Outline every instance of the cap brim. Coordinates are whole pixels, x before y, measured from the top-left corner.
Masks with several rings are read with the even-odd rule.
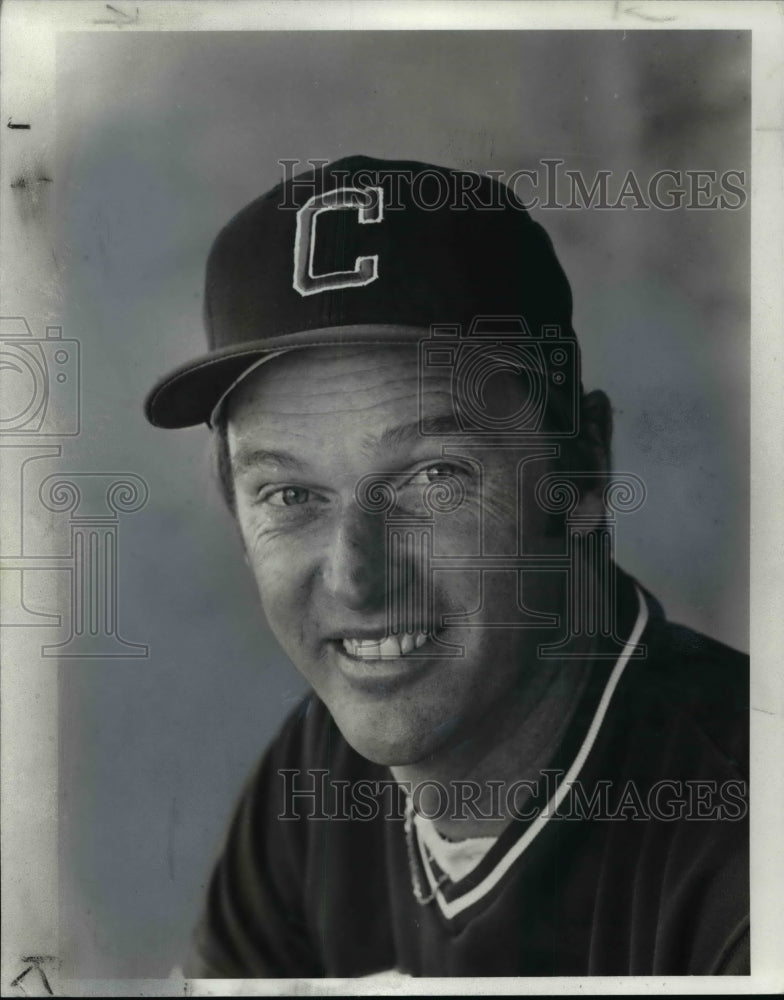
[[[159,380],[147,396],[144,407],[146,417],[153,426],[172,429],[207,423],[217,403],[244,371],[268,353],[292,349],[376,344],[386,346],[413,344],[428,336],[427,328],[391,325],[365,325],[353,327],[329,327],[296,332],[230,346],[205,354],[178,367]]]

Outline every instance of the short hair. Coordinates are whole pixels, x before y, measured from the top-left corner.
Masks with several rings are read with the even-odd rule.
[[[221,495],[232,516],[236,518],[236,495],[233,476],[228,439],[228,427],[224,407],[216,417],[213,428],[214,466],[216,477]]]

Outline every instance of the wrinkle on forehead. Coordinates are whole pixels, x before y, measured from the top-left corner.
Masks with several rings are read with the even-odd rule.
[[[408,346],[357,348],[353,345],[349,348],[323,348],[294,351],[274,359],[256,371],[237,387],[227,402],[229,421],[237,425],[255,417],[317,416],[321,415],[356,414],[378,409],[390,403],[416,412],[420,390],[417,345]],[[420,391],[424,399],[439,395],[441,408],[451,402],[451,383],[449,373],[426,376]]]
[[[457,377],[450,366],[425,372],[420,371],[418,346],[413,345],[313,348],[288,352],[259,368],[237,387],[227,401],[227,411],[230,424],[239,425],[259,418],[355,415],[360,418],[388,406],[400,413],[407,411],[427,419],[454,411],[454,395],[466,392],[467,385]],[[510,375],[496,382],[487,400],[488,412],[497,406],[504,410],[512,392],[516,397],[523,387],[515,376]]]

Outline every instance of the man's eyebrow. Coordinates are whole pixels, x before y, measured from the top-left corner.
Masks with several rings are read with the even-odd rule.
[[[237,474],[249,471],[261,465],[277,465],[298,470],[303,468],[303,463],[289,452],[258,448],[240,448],[231,459],[232,470]]]
[[[459,431],[459,427],[453,414],[444,414],[410,422],[386,430],[377,437],[373,436],[366,439],[365,448],[369,450],[377,448],[388,449],[394,449],[413,444],[421,439],[425,440],[431,436],[444,435],[453,435]]]

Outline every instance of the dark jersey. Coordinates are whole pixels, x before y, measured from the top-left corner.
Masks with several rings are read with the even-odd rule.
[[[312,695],[289,717],[244,791],[215,871],[187,975],[243,977],[355,977],[392,969],[417,976],[494,976],[742,974],[749,973],[749,879],[746,787],[748,751],[748,658],[694,631],[666,622],[655,602],[621,573],[625,607],[621,618],[629,644],[618,659],[598,660],[561,750],[518,817],[512,820],[476,868],[458,882],[450,882],[412,836],[401,796],[387,768],[363,759],[345,742],[324,706]]]

